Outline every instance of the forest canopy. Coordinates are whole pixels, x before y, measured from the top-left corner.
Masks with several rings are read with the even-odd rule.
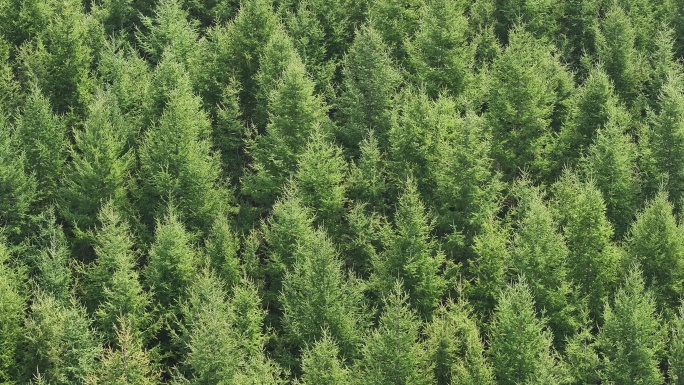
[[[627,0],[0,0],[0,384],[110,384],[477,385],[684,384],[684,0]]]

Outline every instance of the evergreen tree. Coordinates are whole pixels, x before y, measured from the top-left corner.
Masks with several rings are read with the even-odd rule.
[[[437,311],[432,323],[426,327],[427,341],[427,350],[431,361],[434,365],[434,375],[438,385],[458,384],[469,385],[494,385],[494,380],[492,370],[484,355],[484,345],[470,309],[463,303],[454,303],[450,301],[446,306],[441,306]]]
[[[606,72],[614,83],[616,91],[623,101],[631,104],[640,92],[644,78],[642,59],[635,47],[636,34],[632,21],[618,2],[614,2],[607,11],[596,33],[596,48],[598,59],[602,62]]]
[[[590,314],[595,319],[600,316],[604,304],[617,283],[621,254],[616,246],[612,244],[613,228],[606,216],[606,207],[601,193],[591,181],[587,182],[580,181],[576,173],[567,171],[555,186],[556,208],[569,251],[567,260],[568,272],[568,278],[576,285],[578,297],[586,299]]]
[[[302,367],[303,373],[301,381],[301,385],[342,385],[351,384],[351,373],[340,361],[338,357],[340,353],[337,345],[334,339],[325,334],[314,344],[306,348],[302,354]]]
[[[349,181],[349,189],[348,194],[351,200],[363,202],[367,203],[372,210],[378,212],[382,213],[386,212],[388,198],[387,193],[389,188],[388,183],[388,179],[387,160],[384,153],[380,150],[378,141],[373,131],[369,131],[367,135],[360,143],[360,155],[357,162],[351,164],[351,168],[348,179]]]
[[[661,184],[679,208],[680,200],[684,194],[684,173],[682,169],[684,165],[684,105],[684,90],[682,86],[682,80],[678,77],[670,76],[664,86],[659,98],[659,113],[650,115],[651,124],[640,137],[640,146],[642,150],[642,162],[643,171],[647,173],[644,179],[650,183],[646,186],[649,196],[655,193]]]
[[[105,348],[100,356],[99,363],[93,375],[87,378],[86,383],[93,385],[99,384],[106,385],[127,385],[131,384],[148,385],[160,384],[160,374],[154,365],[149,353],[135,337],[135,332],[128,323],[125,318],[119,318],[116,323],[120,326],[115,326],[116,340],[116,347]]]
[[[168,104],[158,124],[147,132],[140,150],[140,171],[141,185],[139,208],[144,214],[144,223],[151,227],[154,219],[160,217],[169,203],[176,205],[191,231],[207,231],[217,213],[226,213],[228,194],[219,184],[220,169],[218,159],[212,151],[208,136],[210,132],[210,124],[200,105],[202,101],[185,88],[171,90]]]
[[[407,59],[408,54],[405,46],[405,42],[414,36],[419,27],[420,12],[424,5],[424,0],[383,0],[370,3],[368,9],[368,19],[369,25],[377,31],[382,39],[387,45],[392,58],[399,63],[404,63]]]
[[[288,64],[279,83],[270,105],[271,116],[265,135],[256,137],[253,142],[248,144],[250,156],[254,159],[250,167],[255,173],[247,175],[243,181],[243,192],[254,199],[260,206],[269,207],[274,203],[283,186],[289,177],[296,171],[297,163],[301,155],[305,150],[308,139],[316,127],[324,123],[326,110],[319,98],[313,94],[314,83],[306,76],[305,70],[299,60],[293,59]]]
[[[196,258],[195,251],[191,243],[192,239],[190,235],[185,229],[173,208],[170,208],[163,220],[157,220],[156,232],[154,242],[150,248],[148,262],[145,272],[147,286],[153,294],[153,299],[163,314],[173,314],[179,301],[185,298],[186,291],[195,277]]]
[[[537,38],[543,38],[552,39],[556,34],[559,28],[558,23],[561,10],[559,2],[555,0],[536,1],[526,0],[517,0],[511,1],[497,0],[493,0],[495,8],[495,16],[497,21],[496,28],[497,35],[502,42],[510,44],[512,31],[518,23],[522,23],[526,24],[526,29],[532,33]]]
[[[50,102],[43,95],[41,91],[37,86],[33,86],[27,99],[22,108],[22,114],[18,117],[15,130],[17,143],[25,152],[27,164],[34,173],[37,181],[37,198],[42,202],[48,202],[53,200],[57,197],[59,182],[66,161],[68,140],[66,127],[62,119],[52,113]]]
[[[209,261],[209,266],[221,279],[226,288],[231,288],[238,283],[240,274],[240,262],[238,256],[238,252],[240,245],[239,239],[232,229],[226,217],[222,216],[218,216],[215,220],[213,225],[205,242],[205,248]]]
[[[565,358],[570,378],[570,384],[582,385],[587,384],[595,384],[600,382],[600,359],[597,350],[596,338],[592,333],[592,327],[586,318],[585,313],[585,319],[582,325],[573,336],[568,339],[565,348]]]
[[[128,134],[131,130],[128,123],[121,113],[115,100],[109,95],[99,94],[89,108],[89,115],[82,130],[74,132],[75,145],[70,152],[71,161],[66,168],[62,187],[59,194],[60,214],[70,222],[77,232],[92,229],[97,223],[96,216],[101,206],[110,199],[119,209],[127,209],[127,186],[129,174],[133,161],[133,153],[126,151]]]
[[[682,286],[684,282],[684,244],[681,231],[673,212],[673,206],[669,203],[666,192],[661,192],[638,214],[636,220],[633,224],[627,242],[627,249],[631,263],[638,263],[642,268],[644,280],[651,291],[660,309],[666,312],[676,307],[682,294]]]
[[[561,369],[552,349],[552,335],[546,328],[546,323],[544,319],[539,319],[535,311],[534,299],[525,279],[521,278],[519,282],[509,286],[501,293],[491,328],[490,345],[488,352],[497,383],[503,385],[511,385],[524,383],[533,384],[561,384],[563,379]]]
[[[331,241],[323,230],[318,230],[310,240],[300,240],[294,255],[295,263],[291,270],[287,270],[283,279],[283,287],[280,298],[284,310],[283,321],[286,340],[299,350],[321,338],[324,330],[337,342],[344,357],[354,358],[362,339],[359,331],[365,329],[365,318],[362,307],[362,286],[351,277],[345,276],[342,270],[342,264]]]
[[[580,0],[578,1],[568,1],[560,2],[563,13],[559,20],[560,36],[557,40],[556,45],[562,50],[564,59],[571,63],[571,68],[581,70],[581,62],[583,55],[593,57],[595,54],[595,47],[596,31],[594,27],[598,21],[599,16],[599,12],[604,3],[602,0]]]
[[[557,230],[558,226],[550,210],[543,201],[540,191],[533,187],[521,186],[520,199],[517,216],[517,231],[512,242],[511,257],[511,266],[515,272],[524,276],[530,280],[526,284],[533,296],[537,304],[536,309],[546,317],[551,328],[558,340],[567,335],[574,329],[573,310],[571,298],[571,288],[568,282],[568,256],[569,252],[563,236]]]
[[[401,76],[394,67],[387,48],[380,35],[374,28],[367,26],[357,31],[354,41],[345,57],[343,70],[342,91],[337,103],[340,125],[336,136],[343,146],[353,154],[358,154],[357,147],[367,130],[374,130],[380,143],[385,144],[389,129],[390,113],[393,106],[393,97],[401,82]]]
[[[468,85],[471,68],[474,58],[474,51],[467,41],[467,34],[468,22],[464,14],[467,6],[465,1],[453,2],[442,0],[427,1],[420,9],[418,27],[414,39],[406,43],[409,59],[410,67],[417,83],[425,87],[429,96],[434,98],[443,92],[456,96],[460,95]]]
[[[380,318],[378,327],[367,337],[363,350],[363,356],[359,361],[359,373],[363,382],[370,385],[401,384],[428,385],[434,382],[432,371],[428,356],[418,340],[421,323],[416,313],[409,308],[407,295],[403,294],[401,285],[398,281],[392,290],[384,300],[384,311]]]
[[[437,305],[446,286],[446,282],[440,273],[441,268],[444,261],[444,256],[435,241],[430,235],[433,225],[420,199],[414,181],[409,179],[399,200],[397,211],[395,215],[395,225],[393,230],[386,240],[386,249],[373,263],[375,271],[374,284],[381,296],[388,296],[395,288],[397,279],[402,280],[409,302],[421,317],[429,318],[430,313]]]
[[[29,172],[31,166],[28,162],[25,154],[18,145],[17,141],[12,134],[0,108],[0,162],[3,166],[0,170],[0,227],[4,228],[4,233],[13,241],[18,240],[31,221],[31,214],[37,193],[36,179]]]
[[[684,307],[680,306],[677,313],[670,322],[670,331],[668,351],[668,377],[671,379],[669,383],[679,385],[684,383]]]
[[[644,288],[644,281],[638,268],[632,267],[626,276],[624,286],[617,291],[613,306],[607,305],[604,314],[604,324],[598,335],[598,343],[603,355],[603,363],[604,369],[601,374],[602,382],[609,383],[632,384],[663,384],[663,377],[658,368],[658,363],[663,350],[664,340],[659,320],[656,315],[655,301],[651,293]]]
[[[57,221],[52,207],[41,214],[38,220],[38,226],[37,235],[32,246],[34,250],[31,261],[35,276],[34,280],[38,289],[53,297],[56,301],[68,302],[71,298],[71,292],[74,280],[71,268],[71,254],[69,245],[61,225]]]
[[[89,307],[94,311],[96,321],[107,343],[113,344],[118,337],[123,337],[118,333],[128,333],[138,337],[147,325],[146,313],[150,300],[147,294],[142,289],[137,268],[136,257],[133,251],[134,242],[128,224],[122,219],[111,201],[103,206],[98,216],[98,221],[102,224],[95,234],[95,252],[97,259],[86,271],[85,298]],[[126,326],[119,324],[119,317],[125,317]]]
[[[0,383],[7,384],[12,384],[17,380],[20,373],[20,343],[25,334],[23,318],[27,299],[24,284],[24,278],[22,272],[11,265],[10,254],[4,242],[0,242]]]
[[[616,237],[622,237],[627,231],[637,208],[637,199],[640,188],[638,176],[636,169],[637,149],[632,137],[626,131],[624,111],[618,110],[611,117],[605,127],[598,130],[594,141],[582,163],[585,175],[594,180],[596,186],[603,194],[607,209],[607,215],[615,227]]]
[[[85,308],[81,307],[74,298],[63,300],[58,300],[50,293],[44,293],[39,291],[30,308],[30,316],[25,323],[26,332],[23,349],[27,380],[33,376],[45,378],[46,383],[55,384],[84,384],[89,376],[93,374],[96,369],[97,359],[102,349],[98,337],[91,328],[91,323],[86,314]]]
[[[330,142],[320,128],[315,128],[304,151],[299,160],[297,172],[294,179],[303,204],[311,208],[315,215],[317,224],[323,225],[330,229],[331,234],[336,234],[339,229],[346,200],[345,193],[346,187],[345,182],[347,171],[347,165],[342,155],[341,149]]]
[[[153,63],[160,61],[165,51],[169,51],[179,60],[183,63],[187,63],[187,61],[197,48],[196,43],[198,36],[196,23],[188,21],[189,15],[183,8],[180,0],[160,0],[156,2],[153,17],[141,16],[141,22],[144,27],[143,32],[137,30],[136,37],[141,47]]]

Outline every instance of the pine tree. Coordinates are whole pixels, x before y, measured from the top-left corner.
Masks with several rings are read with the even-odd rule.
[[[626,131],[624,111],[618,110],[611,117],[604,128],[598,130],[594,141],[582,163],[584,174],[595,182],[596,186],[603,194],[607,209],[607,215],[615,227],[616,238],[622,237],[627,231],[637,208],[637,199],[640,188],[638,176],[636,169],[637,149],[632,137]]]
[[[25,152],[19,150],[17,141],[13,136],[10,128],[6,121],[1,108],[0,109],[0,164],[4,164],[0,171],[0,225],[4,230],[5,235],[12,241],[18,240],[26,230],[31,220],[30,215],[36,200],[37,184],[35,178],[29,173],[30,167]]]
[[[684,193],[684,173],[682,169],[684,165],[684,105],[684,90],[681,77],[671,76],[667,81],[658,100],[660,113],[651,115],[649,128],[640,136],[640,145],[642,149],[642,167],[646,173],[644,180],[649,182],[646,188],[649,196],[657,192],[661,184],[675,202],[678,209],[681,203],[679,201]]]
[[[116,347],[112,346],[104,349],[99,359],[99,363],[93,375],[87,378],[86,383],[92,385],[100,384],[105,385],[127,385],[131,384],[148,385],[160,384],[160,373],[155,367],[149,353],[135,337],[135,327],[131,327],[123,316],[117,320],[115,329],[116,337]]]
[[[148,294],[143,291],[138,275],[136,256],[133,250],[134,241],[127,223],[122,219],[111,201],[102,206],[97,220],[102,224],[95,234],[94,245],[95,253],[97,257],[95,261],[86,271],[85,298],[89,308],[94,311],[96,322],[106,341],[111,344],[115,343],[120,333],[129,333],[139,338],[147,324],[146,312],[150,301]],[[125,326],[119,324],[119,317],[124,317],[126,321],[125,330],[121,329]]]
[[[205,242],[205,248],[211,269],[220,277],[224,285],[229,289],[239,282],[240,270],[240,262],[238,256],[238,251],[240,246],[240,242],[237,236],[232,229],[226,217],[222,216],[218,216],[215,220],[213,225]]]
[[[312,209],[315,215],[317,224],[326,226],[333,235],[338,234],[346,200],[346,186],[345,182],[347,171],[347,165],[342,155],[341,149],[330,141],[320,127],[314,129],[307,145],[298,162],[298,170],[294,179],[303,204]]]
[[[345,57],[343,69],[342,92],[336,104],[339,111],[337,117],[340,123],[336,136],[345,149],[349,149],[352,154],[357,154],[358,144],[368,130],[373,130],[376,134],[381,145],[387,143],[387,134],[389,130],[390,115],[394,96],[401,82],[401,76],[395,68],[389,55],[388,50],[379,33],[371,27],[367,26],[357,30],[353,43]]]
[[[59,196],[60,215],[70,222],[77,232],[92,229],[97,223],[96,216],[101,206],[109,200],[120,209],[126,209],[129,172],[133,163],[133,154],[125,149],[131,128],[111,95],[100,93],[90,106],[88,117],[82,130],[74,132],[75,146],[71,147],[70,155],[71,161],[66,168],[62,187]]]
[[[570,384],[582,385],[587,384],[595,384],[600,382],[600,358],[597,351],[596,337],[592,333],[592,326],[584,313],[584,320],[581,326],[574,335],[567,340],[565,347],[565,360],[570,378]]]
[[[164,314],[172,314],[175,310],[178,302],[185,298],[186,291],[195,277],[196,258],[195,251],[191,243],[192,239],[190,235],[185,229],[174,209],[170,207],[163,220],[157,220],[155,239],[149,251],[148,264],[145,271],[145,277],[147,286],[153,294],[153,299]]]
[[[681,385],[684,381],[684,307],[680,306],[677,313],[670,322],[670,331],[668,351],[668,376],[670,379],[670,384]]]
[[[63,300],[58,300],[50,293],[44,293],[39,291],[34,299],[30,309],[30,316],[25,323],[26,330],[23,348],[26,380],[34,376],[43,377],[48,384],[83,384],[89,376],[93,374],[96,369],[97,360],[102,350],[98,337],[91,328],[91,323],[84,308],[80,306],[75,298]]]
[[[661,192],[638,214],[636,220],[633,224],[627,242],[627,249],[631,263],[637,263],[641,266],[646,284],[651,291],[661,312],[674,309],[677,305],[682,294],[682,286],[684,282],[684,243],[682,239],[682,229],[678,224],[673,212],[673,205],[669,203],[666,192]]]
[[[206,231],[211,225],[216,214],[228,212],[228,193],[219,185],[220,169],[218,157],[211,151],[211,145],[208,136],[210,132],[210,123],[201,108],[201,100],[184,87],[170,91],[169,101],[158,124],[147,132],[140,150],[140,178],[142,183],[138,208],[144,213],[144,224],[151,227],[154,219],[160,217],[169,203],[175,205],[191,231]]]
[[[405,42],[414,36],[419,27],[420,10],[422,9],[424,1],[420,0],[383,0],[370,3],[368,7],[368,24],[377,31],[382,39],[387,45],[392,58],[398,63],[403,63],[407,61],[408,57]]]
[[[552,143],[552,124],[562,121],[562,117],[553,115],[562,110],[563,97],[558,86],[567,82],[567,73],[558,70],[559,66],[551,55],[547,46],[521,27],[518,27],[511,32],[509,44],[501,55],[492,64],[492,77],[488,95],[489,105],[487,116],[488,124],[495,138],[492,148],[492,155],[507,179],[512,179],[524,168],[529,167],[534,176],[548,172],[547,155]]]
[[[426,344],[430,360],[434,365],[434,375],[438,385],[458,384],[469,385],[494,385],[494,380],[492,370],[484,355],[484,344],[470,309],[464,302],[454,303],[449,301],[446,306],[440,306],[433,320],[426,328],[427,339]]]
[[[560,38],[557,38],[557,47],[561,49],[564,58],[570,62],[573,69],[581,71],[581,58],[585,55],[594,57],[595,53],[595,47],[596,31],[594,27],[598,21],[600,9],[604,3],[600,0],[581,0],[577,1],[566,1],[559,3],[563,9],[563,13],[561,17],[558,21],[559,25]]]
[[[608,297],[612,293],[619,278],[618,273],[620,265],[621,253],[611,240],[613,236],[613,228],[606,216],[606,207],[601,193],[591,180],[587,182],[581,181],[576,173],[566,171],[554,187],[556,202],[556,209],[569,251],[567,260],[568,272],[568,278],[575,284],[578,297],[585,298],[592,317],[596,319],[600,317],[602,308]]]
[[[623,101],[631,104],[640,92],[645,75],[642,71],[642,59],[635,47],[636,41],[636,30],[630,17],[618,3],[614,2],[607,11],[596,33],[596,47],[597,55],[614,84],[617,93]]]
[[[7,384],[13,384],[17,379],[20,372],[20,342],[25,334],[23,318],[27,306],[23,272],[12,266],[9,251],[3,242],[0,242],[0,383]]]
[[[38,289],[43,292],[52,296],[56,301],[68,302],[71,298],[74,279],[71,268],[71,254],[70,247],[62,227],[56,220],[54,209],[50,207],[37,218],[37,235],[32,246],[34,250],[31,260],[31,266],[35,275],[34,280]]]
[[[15,131],[17,143],[25,152],[27,164],[34,173],[37,181],[37,197],[42,203],[51,201],[57,197],[59,182],[66,161],[68,140],[66,127],[62,119],[52,113],[51,104],[38,87],[33,86],[27,99],[23,106],[21,116],[17,119]]]
[[[348,194],[351,200],[367,203],[372,210],[381,213],[386,212],[388,198],[387,193],[389,188],[388,183],[388,179],[387,160],[384,153],[380,150],[378,141],[373,131],[369,131],[367,135],[360,143],[360,155],[357,162],[351,164],[351,168],[348,179],[350,184]]]
[[[617,291],[613,306],[607,305],[604,314],[604,324],[598,335],[598,343],[603,355],[603,363],[604,369],[601,373],[602,382],[609,383],[632,384],[663,384],[663,377],[659,370],[658,365],[664,346],[664,337],[656,311],[656,303],[651,293],[644,288],[644,281],[638,268],[633,266],[626,276],[624,286]]]
[[[250,167],[255,173],[247,175],[243,182],[243,193],[251,197],[262,207],[270,207],[275,201],[283,186],[289,177],[295,173],[299,158],[305,150],[308,139],[317,126],[324,123],[326,110],[319,98],[313,94],[314,84],[306,75],[304,67],[299,60],[293,59],[288,64],[279,83],[270,105],[271,116],[265,135],[256,137],[253,142],[248,144],[250,156],[254,159]]]
[[[335,340],[328,335],[324,333],[322,337],[313,344],[305,349],[302,354],[302,367],[303,375],[300,383],[303,385],[344,385],[352,383],[351,372],[339,361],[339,350]]]
[[[378,327],[367,337],[363,350],[363,356],[358,362],[358,372],[361,376],[362,382],[370,385],[399,384],[428,385],[434,381],[431,367],[428,356],[418,340],[421,323],[416,313],[409,308],[407,296],[402,292],[402,286],[398,281],[392,290],[384,300],[384,311],[380,318]]]
[[[572,291],[568,279],[568,256],[569,252],[563,236],[558,231],[558,225],[552,215],[551,211],[543,201],[541,191],[533,187],[521,186],[517,216],[517,231],[512,242],[511,255],[511,266],[516,273],[523,275],[530,280],[526,284],[533,296],[537,304],[536,310],[548,318],[548,322],[558,341],[564,336],[568,335],[574,328],[573,310],[571,298]]]
[[[183,9],[180,0],[160,0],[156,2],[153,17],[141,16],[141,22],[144,27],[144,32],[137,31],[136,38],[140,46],[149,57],[153,63],[160,61],[165,51],[169,51],[179,60],[183,63],[187,63],[194,50],[197,50],[196,42],[198,35],[196,22],[191,22],[187,11]]]
[[[517,24],[524,23],[526,29],[532,33],[537,39],[544,38],[551,39],[557,34],[559,20],[560,6],[559,2],[555,0],[538,1],[522,0],[506,1],[500,0],[493,0],[495,7],[495,16],[497,20],[496,29],[497,35],[502,42],[510,44],[512,31]]]
[[[386,297],[395,288],[397,279],[402,280],[410,304],[418,313],[422,317],[428,318],[432,310],[436,307],[445,288],[446,283],[440,272],[445,257],[430,234],[433,227],[431,220],[425,211],[425,208],[419,197],[414,181],[409,179],[399,200],[397,211],[395,215],[395,225],[393,230],[386,241],[385,252],[380,254],[373,263],[375,271],[374,284],[380,295]]]
[[[552,348],[552,335],[546,328],[546,323],[544,319],[539,319],[535,311],[534,299],[525,279],[521,278],[518,282],[509,286],[501,293],[491,328],[490,344],[488,352],[497,383],[503,385],[511,385],[524,383],[535,384],[562,384],[562,373]]]
[[[366,328],[362,304],[362,286],[352,277],[347,276],[342,270],[342,264],[332,243],[323,230],[317,230],[310,240],[300,240],[294,255],[295,263],[291,270],[287,270],[283,279],[283,287],[280,298],[284,312],[282,320],[287,341],[299,350],[321,338],[324,330],[338,343],[343,357],[350,359],[355,357],[362,338],[360,331]]]
[[[468,22],[464,14],[467,6],[466,2],[460,1],[455,3],[443,0],[431,0],[421,7],[419,14],[418,28],[413,39],[406,43],[409,59],[410,67],[417,83],[424,86],[431,98],[435,98],[441,93],[457,96],[461,94],[468,84],[474,57],[474,51],[467,41],[467,34]]]

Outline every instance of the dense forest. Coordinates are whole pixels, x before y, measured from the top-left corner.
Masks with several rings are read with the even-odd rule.
[[[266,384],[423,385],[684,384],[684,25],[684,0],[0,0],[0,384]]]

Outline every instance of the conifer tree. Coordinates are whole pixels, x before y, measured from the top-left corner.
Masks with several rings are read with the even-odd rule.
[[[490,344],[488,352],[493,369],[496,382],[502,385],[511,385],[524,383],[535,384],[563,384],[561,369],[552,349],[552,343],[553,337],[546,327],[545,319],[539,319],[535,310],[534,299],[525,279],[521,277],[520,281],[509,286],[501,293],[491,328]]]
[[[427,341],[427,351],[431,361],[434,365],[434,375],[438,385],[458,384],[469,385],[494,385],[494,380],[492,370],[484,355],[484,345],[470,309],[464,302],[454,303],[449,301],[446,306],[440,306],[432,322],[426,327]]]
[[[303,375],[300,383],[303,385],[344,385],[352,383],[352,375],[350,372],[338,358],[340,353],[337,344],[334,339],[324,333],[322,337],[313,344],[306,348],[302,354],[302,367]]]
[[[647,173],[644,179],[650,183],[646,186],[649,196],[657,191],[661,184],[675,203],[677,208],[681,205],[679,201],[684,193],[684,154],[684,96],[681,77],[676,76],[670,76],[663,88],[659,98],[659,113],[650,115],[650,125],[640,137],[640,146],[642,150],[642,162],[643,171]]]
[[[499,294],[505,287],[511,263],[510,248],[511,236],[509,228],[495,217],[491,217],[483,223],[482,231],[473,238],[473,249],[475,256],[471,263],[467,265],[467,271],[471,279],[466,291],[468,299],[476,313],[488,318],[495,308]]]
[[[658,368],[660,357],[663,352],[664,338],[659,320],[656,314],[656,303],[651,293],[644,288],[644,281],[638,267],[631,267],[626,277],[624,286],[617,291],[613,306],[607,305],[604,314],[604,324],[598,335],[598,343],[603,355],[603,369],[601,373],[601,380],[606,383],[637,384],[663,384],[663,377]]]
[[[600,379],[600,358],[597,351],[596,337],[592,332],[592,327],[584,314],[585,318],[582,324],[575,334],[568,339],[565,346],[565,362],[567,363],[568,373],[570,380],[570,384],[582,385],[599,383]]]
[[[16,123],[16,139],[18,144],[25,152],[27,164],[34,173],[37,181],[37,197],[41,203],[52,201],[57,197],[59,181],[63,171],[66,158],[68,141],[67,136],[67,129],[62,119],[52,113],[50,101],[46,98],[37,86],[32,86],[30,94],[23,106],[21,114]]]
[[[397,279],[402,280],[409,302],[421,317],[427,318],[436,306],[445,288],[446,283],[440,272],[445,257],[430,234],[433,227],[432,223],[419,196],[414,182],[409,178],[400,197],[395,219],[394,229],[388,237],[385,252],[380,254],[373,263],[375,271],[374,284],[381,296],[388,296],[395,288]]]
[[[533,187],[521,186],[518,211],[517,231],[512,242],[511,257],[511,266],[516,273],[523,275],[529,280],[525,285],[531,292],[537,305],[537,311],[547,317],[549,325],[557,338],[560,339],[574,330],[573,310],[570,296],[572,292],[568,280],[568,256],[569,252],[562,234],[557,231],[558,226],[550,210],[544,202],[540,191]]]
[[[390,114],[393,103],[393,97],[401,82],[401,76],[395,68],[389,55],[388,50],[380,35],[373,27],[365,26],[357,31],[353,43],[345,57],[343,69],[342,91],[337,103],[340,124],[336,136],[345,149],[350,149],[352,154],[357,154],[357,147],[367,130],[374,130],[381,144],[386,143],[387,134],[389,130]]]
[[[219,185],[220,169],[218,157],[212,152],[209,138],[210,124],[200,105],[201,101],[186,87],[171,90],[168,103],[158,124],[147,132],[140,150],[140,176],[142,183],[138,208],[144,213],[144,223],[151,227],[154,219],[160,217],[169,203],[175,205],[191,231],[206,231],[211,225],[216,214],[227,212],[228,193]]]
[[[644,75],[642,68],[642,59],[635,47],[636,34],[632,20],[618,2],[614,2],[608,9],[596,33],[596,47],[597,55],[614,84],[617,93],[621,99],[629,104],[633,102],[641,90]]]
[[[387,160],[384,153],[380,150],[378,141],[372,129],[360,143],[360,155],[357,162],[351,164],[351,168],[348,179],[349,181],[349,187],[348,196],[353,200],[367,203],[370,209],[380,213],[386,212],[388,199],[387,194],[389,188],[388,183],[388,179]]]
[[[253,142],[248,144],[249,152],[253,159],[251,166],[254,173],[246,176],[243,182],[243,192],[254,199],[260,206],[269,207],[274,203],[287,179],[295,172],[299,158],[305,150],[308,139],[316,127],[324,123],[326,110],[319,98],[313,94],[314,84],[306,75],[305,70],[300,61],[295,58],[290,61],[284,71],[270,105],[270,122],[267,127],[265,135],[256,137]]]
[[[25,322],[26,331],[23,349],[25,356],[24,360],[27,379],[34,377],[43,377],[45,382],[51,384],[83,384],[89,376],[93,374],[96,369],[97,360],[102,349],[98,337],[91,328],[91,323],[84,308],[80,306],[75,298],[60,300],[56,299],[52,294],[39,291],[34,299],[30,309],[30,316]]]
[[[226,288],[231,288],[238,283],[240,274],[240,262],[238,256],[238,252],[240,245],[239,239],[232,229],[226,217],[222,216],[217,216],[205,242],[205,248],[209,261],[209,266],[221,279]]]
[[[330,141],[320,127],[316,127],[312,133],[305,150],[300,157],[297,172],[294,179],[303,204],[312,209],[315,215],[317,224],[324,225],[334,235],[338,233],[346,199],[346,183],[347,165],[342,155],[341,149]]]
[[[572,69],[581,70],[581,60],[584,55],[595,56],[595,45],[596,31],[594,27],[598,21],[599,13],[601,7],[604,3],[600,0],[584,0],[582,1],[567,1],[558,3],[562,9],[563,13],[559,21],[559,31],[561,37],[556,44],[558,48],[562,50],[564,59],[570,61]]]
[[[382,39],[387,45],[392,58],[398,63],[403,63],[407,61],[408,57],[405,42],[414,36],[419,27],[420,10],[423,8],[424,0],[381,0],[369,4],[368,9],[368,24],[377,31]]]
[[[418,340],[421,323],[417,315],[409,306],[407,297],[402,291],[402,285],[397,282],[391,292],[384,299],[384,310],[380,318],[378,327],[367,337],[363,350],[363,356],[358,362],[358,370],[363,382],[370,385],[401,384],[428,385],[434,382],[432,370],[428,355]]]
[[[88,307],[94,311],[96,322],[102,332],[106,342],[113,344],[120,337],[119,333],[127,333],[139,338],[147,323],[146,311],[150,301],[148,294],[143,291],[138,275],[136,256],[133,251],[134,241],[127,223],[122,219],[111,201],[104,204],[98,216],[98,220],[101,224],[94,237],[96,260],[86,271],[85,297]],[[119,317],[125,317],[126,326],[119,324]]]
[[[627,247],[630,262],[639,264],[642,268],[644,281],[654,297],[661,311],[666,311],[675,309],[683,293],[682,288],[684,281],[684,243],[682,237],[682,231],[673,213],[673,206],[668,200],[666,192],[661,192],[640,212],[632,226],[627,242]]]
[[[75,146],[71,147],[70,155],[71,161],[65,171],[65,176],[59,198],[60,214],[69,221],[76,230],[88,231],[97,224],[96,216],[101,206],[109,200],[120,209],[127,209],[127,186],[129,174],[133,161],[133,154],[126,150],[130,127],[112,96],[100,93],[89,108],[88,117],[82,130],[74,132]]]
[[[135,332],[123,316],[117,320],[115,329],[116,337],[116,347],[112,346],[104,349],[100,357],[99,362],[94,374],[86,379],[86,383],[90,385],[102,384],[117,385],[130,385],[134,384],[147,385],[160,384],[160,373],[155,367],[149,353],[135,336]]]
[[[618,110],[611,117],[604,128],[598,130],[595,139],[582,163],[585,175],[594,180],[596,186],[603,194],[607,209],[607,215],[615,227],[616,237],[622,237],[627,231],[638,206],[637,201],[640,188],[638,176],[636,169],[637,149],[632,137],[626,131],[624,111]]]
[[[548,172],[547,155],[552,143],[552,125],[563,121],[561,116],[553,116],[562,110],[563,98],[560,87],[568,82],[568,75],[556,62],[543,42],[536,39],[522,27],[517,27],[511,32],[509,44],[501,55],[492,64],[492,77],[488,95],[489,105],[487,116],[490,129],[496,139],[493,143],[492,154],[506,178],[513,179],[521,169],[528,167],[536,175]]]
[[[606,207],[601,193],[595,186],[592,181],[584,182],[579,180],[579,176],[575,173],[566,171],[555,186],[556,208],[569,251],[567,260],[568,272],[568,278],[576,285],[579,298],[585,298],[592,317],[596,319],[600,316],[603,305],[613,291],[619,277],[618,273],[620,263],[621,253],[612,242],[613,228],[606,216]]]
[[[671,379],[669,383],[679,385],[684,383],[684,307],[680,305],[677,312],[670,322],[669,326],[670,336],[669,334],[668,357],[668,377]]]
[[[71,268],[71,251],[62,227],[56,220],[54,209],[50,207],[39,216],[38,223],[37,237],[32,246],[35,250],[31,260],[35,275],[34,279],[38,289],[53,297],[56,301],[68,302],[71,298],[71,292],[74,280]]]
[[[196,22],[191,22],[187,11],[183,9],[180,0],[161,0],[156,1],[153,17],[141,16],[141,22],[144,27],[144,32],[137,30],[136,37],[141,47],[154,63],[160,61],[165,51],[170,51],[181,63],[186,63],[197,47],[196,42],[198,35]]]
[[[339,346],[343,357],[350,359],[355,357],[362,338],[360,331],[366,328],[362,304],[362,286],[352,277],[347,276],[342,270],[342,264],[332,243],[323,230],[317,230],[310,240],[300,240],[295,253],[295,263],[291,270],[287,270],[283,279],[283,287],[280,298],[284,310],[283,319],[285,337],[289,343],[299,350],[323,337],[322,333],[325,329]]]
[[[13,241],[20,239],[22,233],[26,231],[28,225],[31,220],[30,215],[33,209],[37,193],[36,179],[29,172],[31,166],[28,162],[25,153],[21,150],[0,108],[0,164],[4,164],[0,171],[0,227],[4,228],[4,233]]]
[[[149,252],[148,264],[145,270],[146,285],[153,294],[154,300],[162,312],[166,314],[172,314],[178,303],[185,297],[186,291],[195,277],[196,258],[195,251],[191,243],[192,239],[190,235],[185,229],[174,209],[170,207],[163,220],[157,220],[155,238]]]
[[[468,85],[471,68],[474,58],[474,51],[467,41],[467,33],[468,23],[464,14],[467,6],[466,2],[460,1],[455,3],[443,0],[432,0],[426,2],[419,11],[419,17],[418,28],[413,39],[406,43],[410,66],[417,83],[423,85],[430,97],[435,98],[442,92],[456,96],[460,95]]]
[[[18,100],[14,99],[19,95],[19,84],[15,79],[10,57],[12,46],[6,39],[6,37],[0,37],[0,64],[0,77],[0,103],[0,111],[3,111],[3,116],[6,112],[13,111],[16,107]]]
[[[25,289],[23,273],[11,264],[9,251],[3,242],[0,242],[0,383],[11,384],[17,380],[21,370],[20,365],[20,343],[24,337],[25,333],[23,320],[27,297]]]
[[[552,39],[556,34],[558,29],[559,15],[561,11],[559,2],[555,0],[544,1],[518,0],[511,1],[493,0],[495,8],[495,16],[497,20],[496,29],[497,35],[502,42],[510,44],[512,29],[514,29],[516,24],[522,23],[526,24],[526,29],[532,33],[537,38],[543,38]]]

